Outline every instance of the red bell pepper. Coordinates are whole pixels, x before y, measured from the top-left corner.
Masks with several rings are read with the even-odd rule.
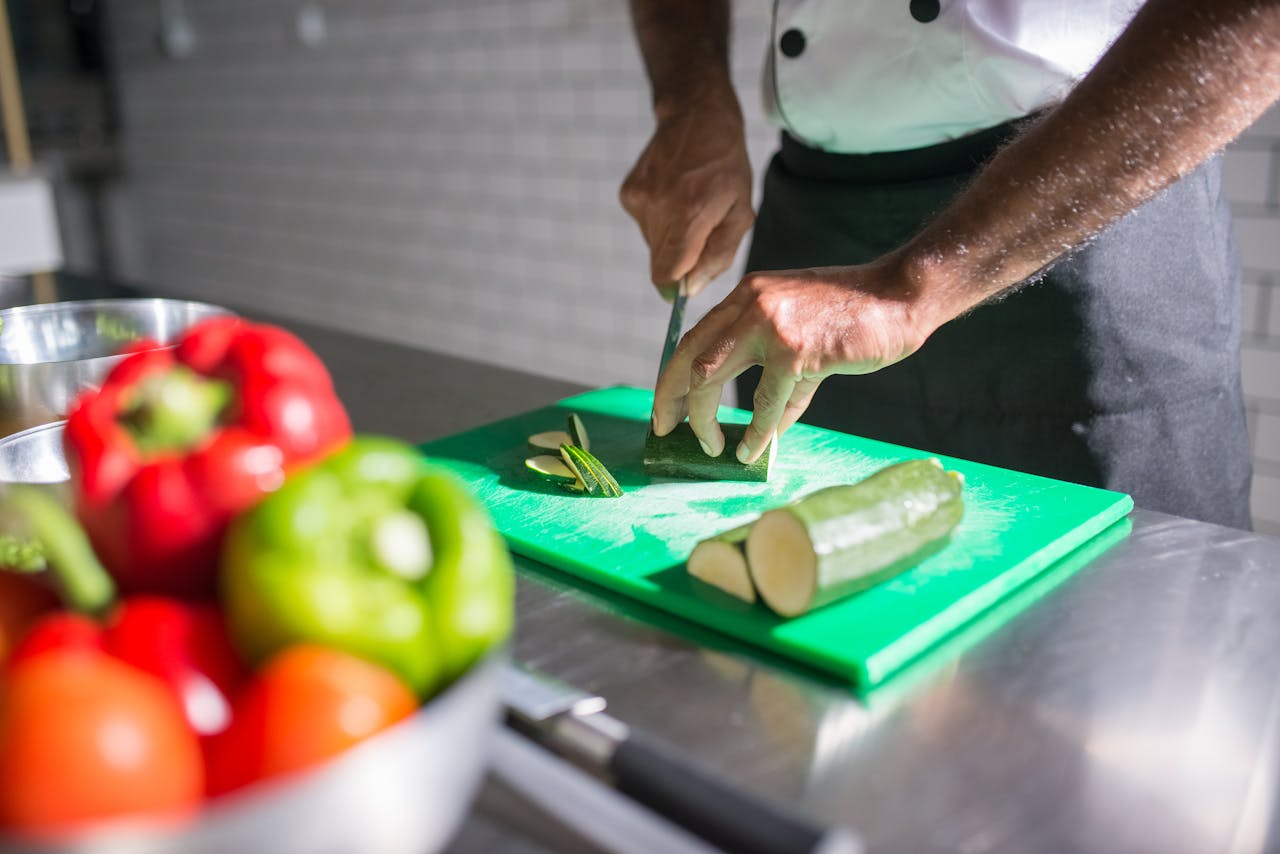
[[[65,442],[77,514],[99,556],[121,589],[199,598],[214,593],[220,546],[230,518],[282,484],[287,471],[320,458],[351,437],[350,422],[321,360],[300,340],[281,328],[220,316],[192,326],[171,349],[156,349],[153,342],[141,342],[106,378],[101,388],[83,393],[68,415]]]

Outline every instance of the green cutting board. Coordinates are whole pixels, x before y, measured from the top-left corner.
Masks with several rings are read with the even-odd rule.
[[[614,387],[584,393],[550,406],[423,445],[431,460],[456,472],[486,505],[514,552],[864,687],[878,683],[1129,512],[1133,505],[1130,496],[946,457],[941,460],[964,475],[965,515],[947,547],[912,569],[873,588],[797,618],[781,620],[761,605],[748,605],[688,576],[683,563],[696,541],[748,521],[765,510],[822,487],[861,480],[882,466],[928,453],[800,424],[782,436],[768,483],[651,480],[642,471],[643,441],[651,410],[652,392],[628,387]],[[564,428],[569,412],[577,412],[587,425],[592,451],[612,470],[624,491],[622,498],[608,499],[571,494],[525,470],[528,435]],[[722,406],[720,421],[746,423],[750,413]]]

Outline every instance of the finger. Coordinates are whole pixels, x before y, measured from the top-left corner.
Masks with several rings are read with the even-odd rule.
[[[750,331],[739,319],[724,334],[693,359],[690,370],[690,390],[687,397],[687,407],[690,425],[708,456],[718,456],[723,452],[725,440],[717,418],[718,410],[725,384],[759,361],[753,357],[749,339]]]
[[[783,435],[789,428],[795,424],[807,409],[822,379],[814,379],[806,378],[800,380],[796,385],[786,406],[778,430],[778,436]]]
[[[779,426],[786,404],[790,399],[798,380],[797,373],[777,359],[767,359],[753,399],[754,412],[750,423],[736,451],[737,460],[745,464],[754,463],[772,440]]]
[[[653,418],[653,431],[660,436],[665,435],[684,419],[687,410],[687,398],[690,388],[690,372],[693,359],[722,335],[723,331],[730,326],[740,311],[736,303],[727,299],[716,306],[696,324],[680,341],[668,364],[661,373],[655,386]]]
[[[684,277],[692,270],[702,253],[713,230],[725,219],[733,205],[732,197],[711,200],[710,206],[693,211],[691,216],[667,219],[657,230],[659,232],[657,241],[651,244],[651,276],[655,284],[678,280]]]
[[[714,279],[730,268],[742,239],[754,223],[754,214],[749,206],[737,202],[723,220],[708,235],[700,257],[688,275],[690,296],[700,292]]]

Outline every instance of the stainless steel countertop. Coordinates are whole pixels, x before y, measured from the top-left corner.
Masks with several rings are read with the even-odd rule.
[[[983,638],[981,627],[959,638],[952,653],[862,700],[843,688],[764,659],[730,641],[668,630],[672,624],[523,562],[519,589],[516,657],[608,699],[613,715],[678,747],[708,768],[819,818],[843,822],[861,831],[872,852],[1250,852],[1280,848],[1280,540],[1139,510],[1113,546],[1049,590],[1030,590],[1011,621]],[[532,408],[581,389],[574,385],[289,322],[328,364],[359,430],[424,441]],[[459,852],[578,850],[581,843],[518,807],[492,782],[452,849]]]

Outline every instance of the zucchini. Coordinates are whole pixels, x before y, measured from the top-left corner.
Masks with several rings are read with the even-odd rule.
[[[697,543],[690,554],[686,566],[688,573],[694,577],[748,603],[754,603],[757,598],[755,588],[751,580],[744,550],[744,545],[751,527],[749,523]]]
[[[587,493],[604,497],[619,497],[623,494],[620,486],[605,466],[596,458],[582,448],[572,444],[563,444],[560,448],[561,455],[566,465],[577,477],[582,482]]]
[[[567,444],[576,445],[589,453],[591,450],[589,439],[585,426],[581,418],[575,413],[571,413],[567,419],[567,434],[570,438]]]
[[[963,515],[962,478],[957,472],[945,472],[937,459],[916,459],[888,466],[856,484],[827,487],[784,507],[766,512],[754,523],[746,541],[746,554],[751,578],[764,603],[781,616],[792,617],[878,583],[909,568],[941,548]]]
[[[687,421],[680,424],[666,436],[658,437],[650,430],[646,435],[643,465],[644,471],[651,477],[764,482],[768,480],[769,468],[776,454],[777,443],[776,436],[764,454],[752,464],[744,465],[737,460],[735,453],[748,425],[722,424],[721,428],[725,438],[724,451],[717,457],[710,457],[704,452],[696,435]]]
[[[540,455],[525,459],[526,468],[546,479],[561,484],[573,484],[578,480],[577,476],[565,463],[560,456]]]
[[[572,444],[573,440],[567,432],[555,430],[535,434],[528,437],[528,443],[531,448],[538,451],[546,451],[557,452],[561,444]]]

